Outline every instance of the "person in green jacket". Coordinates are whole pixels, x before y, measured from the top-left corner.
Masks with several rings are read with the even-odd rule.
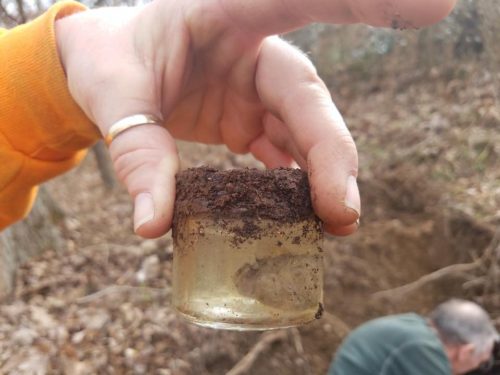
[[[411,313],[384,317],[367,322],[356,329],[347,337],[338,350],[327,375],[452,375],[464,374],[488,362],[491,358],[493,347],[499,336],[486,311],[473,302],[457,299],[451,299],[439,305],[426,317]]]

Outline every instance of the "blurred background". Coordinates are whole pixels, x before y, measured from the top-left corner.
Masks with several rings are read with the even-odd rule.
[[[363,209],[360,231],[349,238],[325,238],[325,309],[324,318],[303,327],[263,333],[234,333],[200,328],[183,322],[169,307],[172,247],[170,234],[155,240],[143,240],[132,233],[132,203],[113,175],[104,146],[97,144],[79,168],[44,185],[30,218],[0,233],[0,374],[23,374],[324,374],[340,341],[354,327],[371,318],[398,312],[414,311],[425,314],[439,302],[451,297],[469,298],[483,305],[500,326],[500,153],[500,4],[495,0],[462,0],[449,18],[432,28],[404,31],[355,26],[316,25],[282,36],[304,50],[312,58],[353,134],[360,156],[360,187]],[[249,156],[230,154],[224,147],[179,143],[183,168],[208,164],[220,168],[263,167]],[[0,26],[10,28],[34,18],[50,5],[51,1],[0,0]],[[83,2],[89,6],[134,5],[136,0]]]

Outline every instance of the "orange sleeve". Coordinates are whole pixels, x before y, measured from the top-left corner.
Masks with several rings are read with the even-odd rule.
[[[0,30],[0,230],[25,216],[30,209],[36,193],[36,186],[45,181],[74,167],[83,157],[87,148],[100,138],[100,133],[85,115],[71,97],[57,51],[54,29],[55,20],[79,11],[86,10],[84,6],[75,2],[63,2],[53,6],[45,13],[30,23],[8,30]]]

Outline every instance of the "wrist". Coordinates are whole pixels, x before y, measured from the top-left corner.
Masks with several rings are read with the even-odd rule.
[[[85,9],[83,5],[75,2],[65,1],[53,5],[43,14],[26,24],[2,35],[0,46],[0,66],[6,66],[6,71],[1,73],[0,86],[16,95],[6,95],[2,103],[2,115],[9,112],[9,107],[14,108],[16,115],[8,121],[14,124],[28,124],[32,138],[18,150],[36,158],[66,160],[73,152],[87,147],[99,138],[99,132],[70,94],[66,78],[60,60],[55,32],[56,20]],[[26,138],[21,133],[26,131],[25,126],[17,126],[21,140]],[[27,143],[33,149],[23,149]],[[43,153],[50,149],[53,153]]]

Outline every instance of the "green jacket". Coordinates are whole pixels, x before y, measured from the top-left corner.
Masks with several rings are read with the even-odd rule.
[[[395,315],[381,318],[367,322],[352,332],[342,344],[336,354],[329,371],[327,375],[451,375],[452,371],[442,343],[436,334],[428,325],[425,319],[417,314],[409,313],[410,314]]]

